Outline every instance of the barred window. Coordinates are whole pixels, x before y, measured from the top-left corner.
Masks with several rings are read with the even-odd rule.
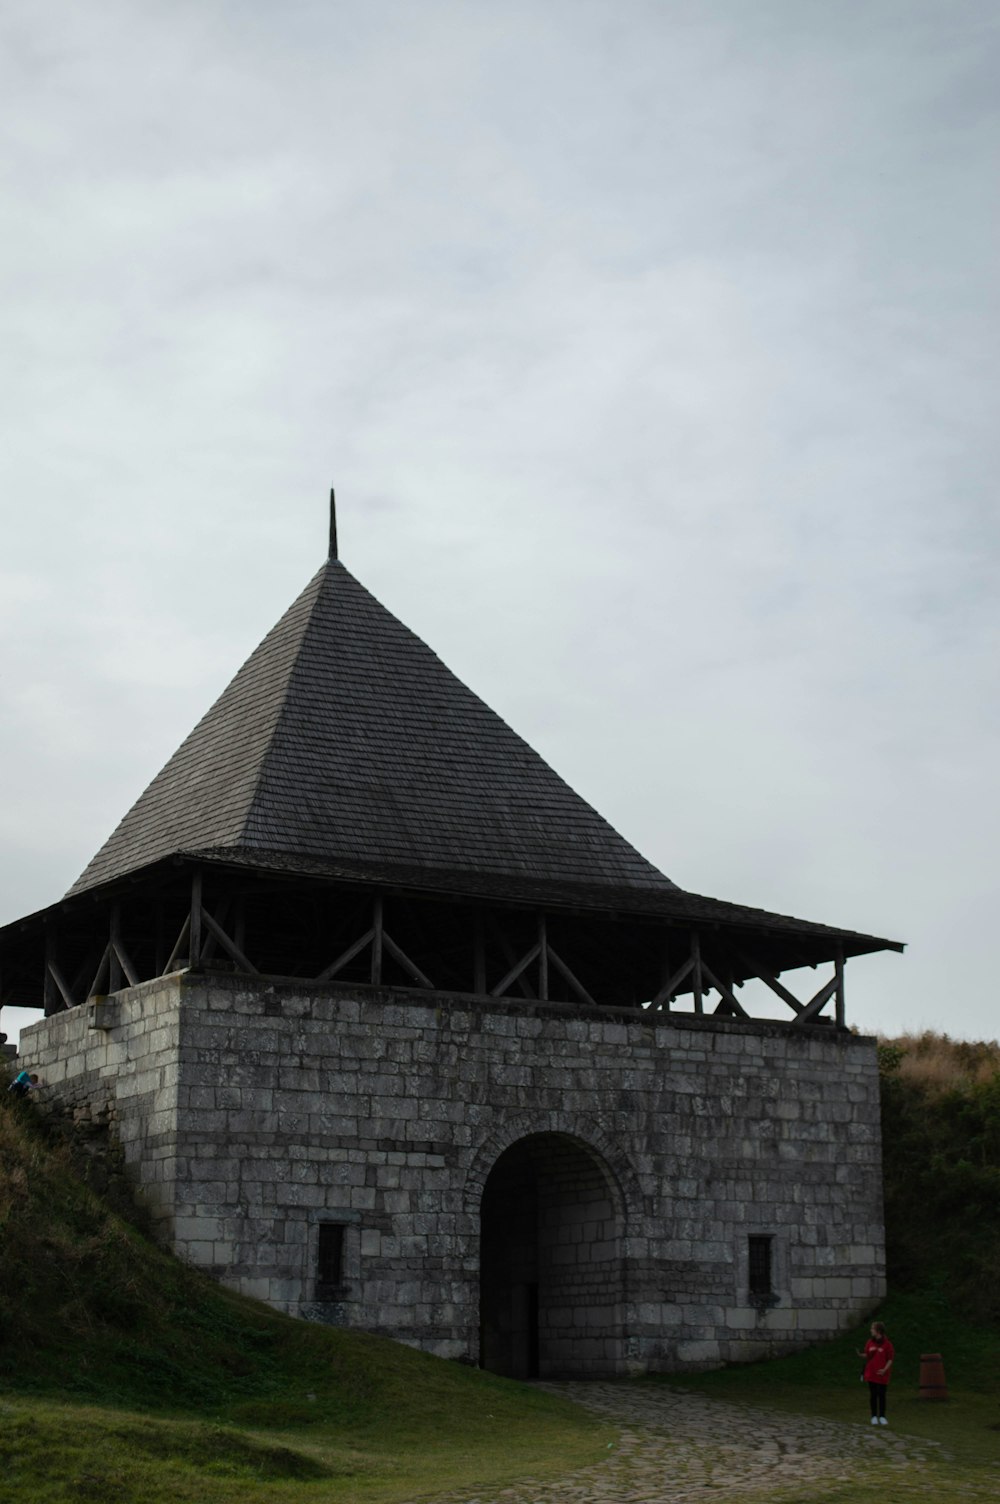
[[[748,1239],[748,1278],[750,1295],[756,1297],[772,1295],[773,1291],[772,1262],[772,1248],[773,1238],[769,1235],[751,1235]]]
[[[344,1281],[344,1225],[340,1223],[320,1223],[318,1230],[316,1299],[328,1298],[340,1289]]]

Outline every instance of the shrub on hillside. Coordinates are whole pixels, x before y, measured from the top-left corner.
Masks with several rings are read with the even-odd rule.
[[[930,1096],[966,1091],[976,1085],[986,1085],[1000,1073],[1000,1045],[995,1041],[956,1041],[943,1034],[926,1031],[919,1034],[904,1034],[895,1038],[879,1040],[880,1063],[884,1075],[894,1060],[901,1078],[921,1088]]]
[[[955,1309],[975,1319],[1000,1324],[1000,1047],[994,1042],[970,1043],[950,1040],[946,1035],[925,1034],[880,1041],[879,1055],[882,1084],[883,1154],[889,1283],[905,1289],[935,1286],[948,1296]]]

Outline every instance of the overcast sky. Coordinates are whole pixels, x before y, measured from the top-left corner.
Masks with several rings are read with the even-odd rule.
[[[907,955],[856,959],[847,967],[849,1020],[871,1032],[931,1028],[995,1038],[998,811],[997,217],[1000,9],[995,0],[410,0],[88,0],[7,0],[0,19],[2,452],[0,456],[0,923],[57,899],[325,556],[327,487],[337,484],[343,562],[681,887],[908,942]]]

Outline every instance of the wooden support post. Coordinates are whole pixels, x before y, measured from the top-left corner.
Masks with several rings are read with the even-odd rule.
[[[549,955],[547,939],[547,925],[544,913],[538,915],[539,983],[539,999],[547,1002],[549,995]]]
[[[235,908],[233,926],[233,938],[238,951],[245,953],[246,949],[245,937],[246,919],[246,906],[244,896],[240,895],[235,901]]]
[[[118,987],[111,986],[111,991],[118,991],[121,985],[121,972],[130,986],[138,985],[140,978],[125,948],[121,935],[120,905],[113,904],[111,914],[111,932],[110,936],[111,954],[110,963],[113,971],[119,967]]]
[[[693,966],[694,998],[694,1007],[696,1014],[704,1013],[703,984],[703,971],[701,957],[700,938],[696,932],[692,932],[691,941],[691,950]]]
[[[57,990],[49,968],[46,963],[43,974],[43,1011],[46,1018],[51,1016],[55,1013],[63,1010],[57,1004]]]
[[[123,944],[120,942],[114,947],[126,980],[130,986],[138,986],[141,978]]]
[[[155,906],[154,929],[154,976],[160,976],[165,972],[166,948],[164,908],[162,899],[158,899]]]
[[[371,964],[371,980],[373,986],[381,985],[382,979],[383,946],[384,926],[384,904],[382,894],[377,894],[374,899],[373,912],[373,934]]]
[[[702,963],[703,976],[708,983],[720,992],[720,1001],[715,1010],[715,1015],[724,1016],[728,1013],[734,1016],[749,1017],[736,997],[732,985],[730,972],[728,981],[725,976],[719,977],[708,968],[707,964]]]
[[[75,1004],[71,990],[66,982],[58,965],[54,959],[49,964],[49,970],[64,1003],[66,1009],[72,1008]]]
[[[524,974],[525,966],[530,963],[518,963],[515,958],[515,952],[498,921],[491,914],[490,925],[502,955],[511,968],[505,981],[516,980],[520,991],[526,999],[533,999],[534,996]],[[497,989],[487,989],[486,996],[498,996]]]
[[[651,1006],[658,1009],[664,1001],[669,1001],[681,983],[693,969],[695,965],[695,960],[693,955],[687,958],[682,964],[664,983],[660,990],[652,1000]]]
[[[215,955],[217,939],[216,935],[206,922],[209,911],[203,902],[202,907],[202,941],[200,951],[200,964],[202,968],[209,964]],[[221,926],[226,923],[229,905],[227,899],[223,898],[217,909],[216,922]]]
[[[669,992],[664,996],[663,989],[668,984],[672,974],[670,967],[670,950],[668,938],[664,936],[662,944],[661,987],[651,1004],[652,1008],[662,1006],[669,1012],[672,998]]]
[[[383,946],[399,964],[421,986],[430,990],[434,990],[434,984],[427,976],[406,954],[392,939],[387,931],[383,929]]]
[[[761,980],[797,1014],[801,1013],[803,1005],[773,974],[756,962],[745,951],[737,950],[734,953],[751,975]]]
[[[331,979],[351,960],[372,942],[374,937],[374,929],[369,928],[361,937],[350,946],[333,962],[313,979],[318,982],[323,982]]]
[[[473,959],[473,990],[475,995],[482,996],[486,994],[485,928],[482,914],[478,912],[474,916]]]
[[[838,977],[836,971],[834,976],[823,985],[809,1002],[804,1006],[794,1021],[796,1025],[809,1023],[818,1016],[823,1008],[836,991],[838,983]]]
[[[188,940],[191,924],[191,916],[189,912],[185,919],[177,939],[164,965],[162,975],[168,974],[176,962],[182,955],[184,947]]]
[[[540,953],[540,946],[537,942],[508,972],[490,991],[489,995],[494,997],[503,995],[511,984],[520,977],[525,970],[537,959]]]
[[[115,901],[111,906],[109,926],[109,993],[117,993],[122,987],[122,969],[117,947],[117,943],[120,927],[120,905]]]
[[[203,909],[202,904],[203,885],[201,868],[195,868],[192,877],[189,937],[189,965],[192,970],[197,970],[201,962],[202,924]]]
[[[836,1028],[841,1029],[846,1028],[845,991],[844,978],[845,964],[844,960],[843,947],[839,946],[835,960],[836,976],[837,984],[836,989],[835,1012]]]
[[[56,962],[55,941],[54,933],[47,927],[45,941],[45,966],[43,1000],[44,1004],[44,1012],[46,1017],[69,1008],[72,1004],[72,999],[62,977]]]
[[[585,1003],[596,1007],[597,1003],[571,970],[550,945],[548,951],[549,959],[553,967],[559,972]]]
[[[50,961],[53,949],[52,934],[46,928],[43,966],[42,993],[44,1016],[48,1017],[58,1010],[55,1005],[56,990],[54,980],[51,974]]]
[[[87,998],[100,995],[103,980],[108,971],[111,947],[109,942],[104,949],[92,982],[87,992]]]
[[[211,937],[219,943],[234,962],[245,972],[251,975],[259,974],[257,970],[240,949],[230,938],[211,914],[208,909],[202,909],[202,920]]]

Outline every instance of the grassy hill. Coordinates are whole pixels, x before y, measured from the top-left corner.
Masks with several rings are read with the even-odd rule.
[[[31,1108],[2,1101],[0,1119],[0,1495],[37,1504],[62,1504],[87,1499],[120,1503],[261,1504],[412,1499],[454,1488],[498,1488],[516,1476],[557,1474],[598,1459],[614,1434],[575,1408],[529,1388],[371,1336],[297,1322],[225,1291],[158,1249],[82,1183],[70,1148]]]
[[[945,1301],[956,1314],[1000,1329],[1000,1044],[958,1042],[930,1032],[879,1041],[882,1094],[883,1153],[889,1286],[902,1291],[920,1290]]]

